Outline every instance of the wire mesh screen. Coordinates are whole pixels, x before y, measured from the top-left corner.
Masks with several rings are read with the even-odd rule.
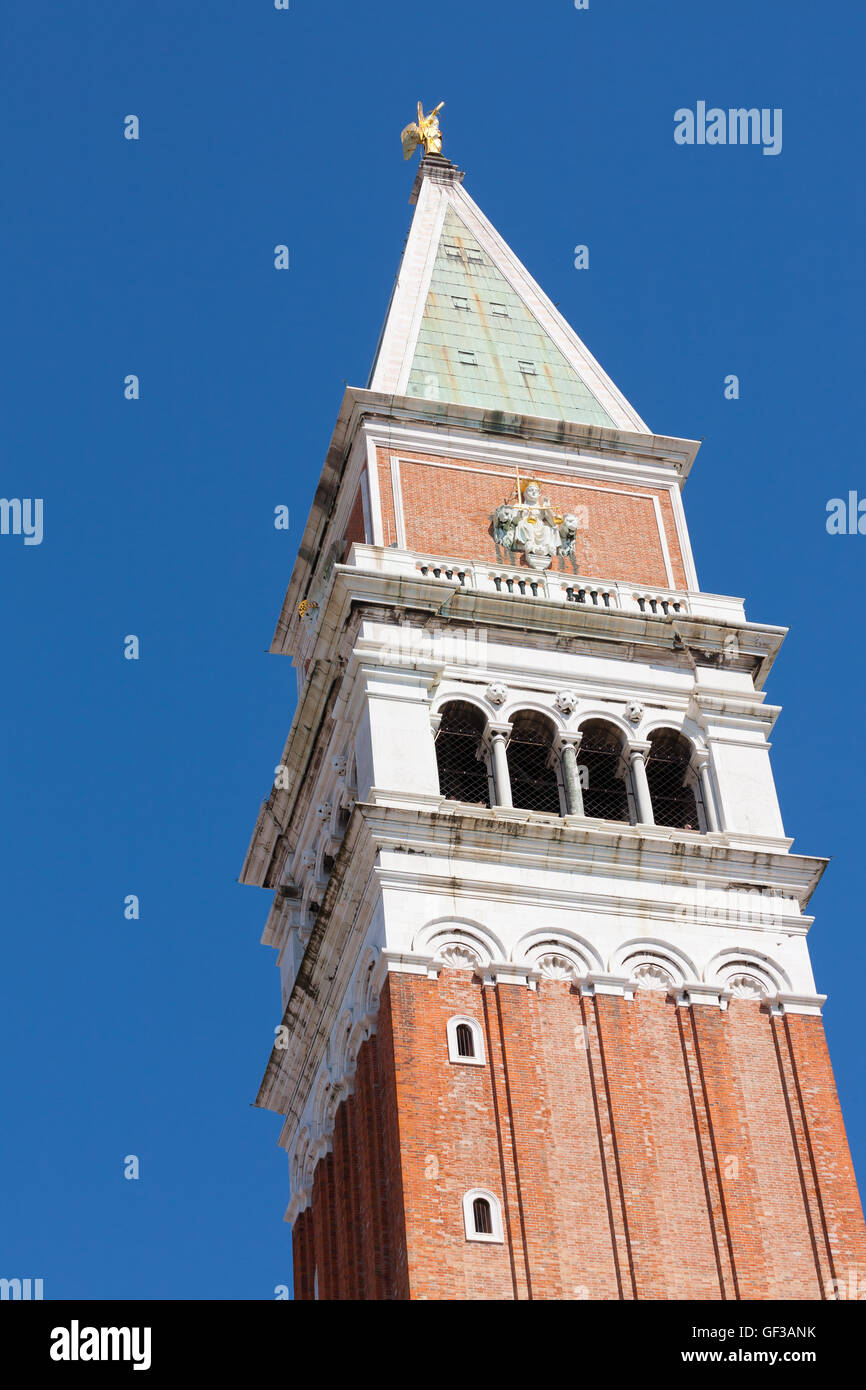
[[[473,710],[460,705],[450,705],[445,707],[435,745],[441,795],[448,798],[489,807],[490,803],[487,769],[483,754],[479,756],[481,732]]]
[[[627,789],[623,777],[617,775],[621,764],[621,741],[618,732],[604,723],[592,723],[584,726],[578,754],[578,767],[584,769],[581,778],[584,811],[587,816],[626,822],[630,820]]]
[[[507,752],[513,804],[517,808],[561,814],[560,796],[555,769],[548,764],[552,740],[552,730],[545,720],[518,717],[514,724]]]
[[[672,732],[662,731],[650,737],[651,747],[646,768],[655,823],[660,826],[696,830],[700,829],[696,798],[692,787],[685,784],[684,780],[688,771],[692,748],[685,738]]]

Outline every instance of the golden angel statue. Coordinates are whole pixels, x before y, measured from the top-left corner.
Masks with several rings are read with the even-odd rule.
[[[424,116],[422,103],[418,101],[417,121],[406,126],[401,135],[404,159],[409,159],[419,145],[423,145],[424,153],[442,154],[442,137],[439,124],[438,113],[446,103],[441,102],[428,115]]]

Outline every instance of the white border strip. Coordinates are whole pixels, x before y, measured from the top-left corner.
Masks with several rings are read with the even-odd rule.
[[[394,509],[397,545],[400,549],[407,550],[405,527],[405,520],[400,469],[400,460],[398,456],[392,455],[390,461],[392,490]]]

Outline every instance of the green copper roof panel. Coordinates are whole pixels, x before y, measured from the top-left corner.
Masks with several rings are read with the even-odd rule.
[[[484,408],[611,427],[615,424],[455,213],[450,207],[445,219],[407,389],[409,396],[446,400]]]

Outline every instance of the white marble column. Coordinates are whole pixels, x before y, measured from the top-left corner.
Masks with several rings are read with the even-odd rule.
[[[705,750],[696,750],[691,760],[691,766],[695,771],[699,781],[706,823],[707,832],[715,832],[719,830],[719,824],[711,775],[709,768],[709,753]]]
[[[646,769],[646,757],[652,747],[648,741],[643,743],[633,743],[628,746],[628,756],[637,809],[638,824],[654,825],[654,818]]]
[[[509,808],[513,806],[510,778],[507,757],[507,744],[512,725],[489,723],[487,732],[492,752],[493,773],[496,805]]]
[[[562,777],[566,798],[567,814],[581,816],[585,815],[577,758],[577,751],[582,740],[582,733],[559,733],[557,743],[557,750],[561,757]]]

